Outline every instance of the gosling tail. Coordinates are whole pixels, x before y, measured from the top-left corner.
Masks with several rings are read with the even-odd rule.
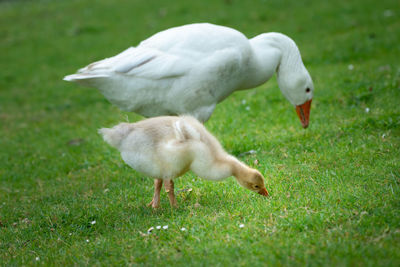
[[[121,143],[129,134],[133,129],[133,124],[129,123],[121,123],[111,128],[102,128],[98,130],[98,132],[103,138],[105,142],[118,149]]]

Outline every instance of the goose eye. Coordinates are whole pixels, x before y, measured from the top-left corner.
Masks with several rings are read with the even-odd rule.
[[[309,93],[311,91],[310,88],[306,88],[306,93]]]

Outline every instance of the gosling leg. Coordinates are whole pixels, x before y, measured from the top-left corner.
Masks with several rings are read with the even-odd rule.
[[[168,194],[169,200],[171,206],[176,208],[177,206],[177,201],[175,197],[174,190],[174,184],[172,180],[166,180],[164,184],[165,189]]]
[[[152,206],[153,209],[155,209],[159,208],[160,204],[160,193],[162,186],[163,180],[161,179],[155,179],[154,182],[154,195],[152,201],[146,206]]]

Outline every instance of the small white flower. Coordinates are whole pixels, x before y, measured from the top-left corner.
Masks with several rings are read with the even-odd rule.
[[[383,140],[386,136],[386,134],[383,134],[382,137]]]
[[[248,112],[250,109],[250,107],[248,106],[245,108]]]
[[[157,230],[161,229],[161,226],[156,226],[156,229],[159,229]]]
[[[151,233],[154,229],[154,227],[150,227],[147,231],[149,233]]]
[[[349,66],[348,64],[348,69],[351,70],[355,69],[354,68],[354,65],[350,64]]]
[[[163,226],[163,229],[168,229],[168,225],[164,225],[166,226]]]
[[[244,105],[245,103],[246,105],[246,100],[244,98],[241,103]]]
[[[365,112],[368,113],[369,113],[370,109],[367,107],[366,109],[365,107]]]
[[[106,189],[105,188],[103,192],[106,193],[110,190],[107,188]]]
[[[89,243],[89,239],[86,239],[86,242]]]
[[[69,236],[72,236],[72,233],[69,233]]]
[[[244,226],[244,224],[240,224],[239,227],[239,228],[243,228]]]
[[[41,259],[38,257],[36,257],[35,260],[38,261]]]
[[[388,9],[389,10],[385,10],[383,14],[384,16],[385,17],[390,17],[394,15],[394,12],[393,11]]]
[[[91,221],[91,223],[92,225],[96,224],[96,221],[94,220],[95,221]]]
[[[184,231],[188,230],[184,227],[183,227],[179,230]]]

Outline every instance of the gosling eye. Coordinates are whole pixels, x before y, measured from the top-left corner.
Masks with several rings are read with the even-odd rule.
[[[310,88],[306,88],[305,92],[306,90],[306,93],[308,93],[312,90]]]
[[[257,185],[254,186],[255,189],[259,189],[259,186]]]

